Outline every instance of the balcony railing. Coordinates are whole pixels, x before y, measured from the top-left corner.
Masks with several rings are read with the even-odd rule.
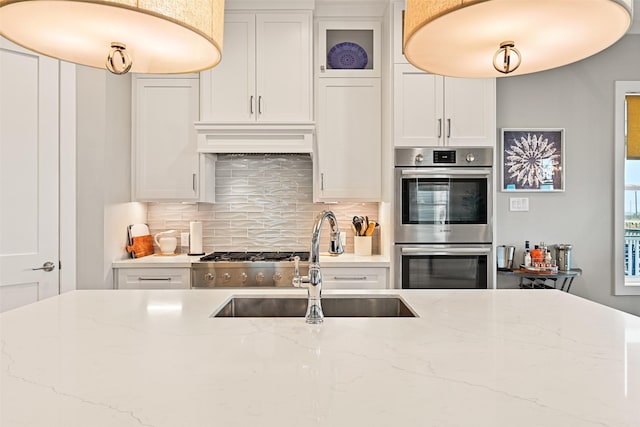
[[[640,229],[625,229],[625,276],[636,277],[640,277]]]

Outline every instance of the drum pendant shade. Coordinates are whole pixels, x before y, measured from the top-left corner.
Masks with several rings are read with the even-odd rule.
[[[75,0],[0,0],[0,35],[26,48],[42,54],[67,61],[103,69],[113,45],[126,47],[126,52],[132,62],[131,71],[141,73],[178,73],[195,72],[215,66],[221,59],[224,11],[224,0],[117,0],[107,1]]]
[[[419,68],[431,73],[457,77],[474,77],[483,78],[525,74],[558,67],[583,59],[607,48],[623,36],[629,28],[632,18],[632,0],[407,0],[404,22],[404,53],[409,62]],[[494,66],[493,61],[502,44],[508,41],[513,43],[513,50],[520,55],[511,59],[521,61],[520,66],[507,73],[498,71]],[[500,63],[504,58],[499,55]]]

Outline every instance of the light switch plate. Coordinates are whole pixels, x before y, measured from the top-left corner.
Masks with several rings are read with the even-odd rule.
[[[510,211],[529,211],[529,198],[517,198],[511,197],[510,200]]]

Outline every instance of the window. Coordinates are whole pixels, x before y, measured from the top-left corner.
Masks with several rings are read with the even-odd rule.
[[[614,295],[640,295],[640,81],[621,81],[616,83],[615,104],[615,152],[614,227]]]

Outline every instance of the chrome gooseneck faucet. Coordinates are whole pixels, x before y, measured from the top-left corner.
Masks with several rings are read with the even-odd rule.
[[[299,271],[299,257],[295,257],[295,266],[294,277],[292,283],[294,287],[306,287],[308,290],[308,305],[306,315],[306,322],[312,324],[318,324],[323,322],[324,315],[322,310],[321,301],[322,279],[319,262],[319,253],[320,231],[325,219],[329,221],[331,228],[330,244],[329,253],[338,255],[343,253],[343,249],[340,239],[340,233],[337,219],[332,211],[322,211],[316,218],[313,228],[311,244],[309,270],[308,276],[300,276]]]

